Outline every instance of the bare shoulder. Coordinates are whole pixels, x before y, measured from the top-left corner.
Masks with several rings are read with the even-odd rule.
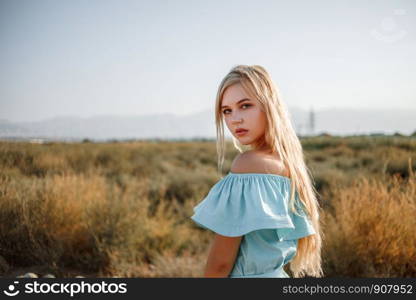
[[[231,167],[231,173],[262,173],[279,175],[289,177],[288,171],[284,164],[277,156],[270,154],[266,154],[258,152],[252,151],[247,151],[237,155],[233,161]]]

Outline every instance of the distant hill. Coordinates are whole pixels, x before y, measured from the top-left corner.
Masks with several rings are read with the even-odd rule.
[[[104,115],[87,118],[75,117],[57,117],[35,122],[11,122],[4,119],[0,119],[0,138],[34,139],[75,140],[89,139],[94,140],[123,139],[137,139],[159,138],[163,139],[188,138],[216,138],[215,125],[213,110],[207,110],[196,113],[185,115],[163,114],[132,116],[120,116]],[[315,111],[315,127],[314,134],[328,133],[334,135],[346,135],[380,133],[392,134],[397,132],[408,135],[416,130],[416,110],[391,109],[387,110],[334,109]],[[309,112],[299,108],[289,108],[295,130],[300,135],[307,135],[311,133],[308,126],[309,122]],[[226,137],[230,137],[230,133],[226,132]]]

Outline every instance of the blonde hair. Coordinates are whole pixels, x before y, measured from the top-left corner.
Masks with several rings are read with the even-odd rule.
[[[312,176],[304,161],[302,146],[292,126],[288,110],[278,94],[278,90],[267,71],[260,65],[238,65],[233,67],[220,83],[216,98],[215,118],[216,122],[217,139],[218,168],[221,175],[224,161],[225,149],[223,115],[221,109],[221,104],[224,92],[229,86],[239,83],[243,88],[253,99],[257,99],[266,115],[267,122],[264,137],[251,145],[256,149],[267,146],[275,153],[277,152],[288,170],[291,178],[290,205],[291,210],[296,214],[295,203],[295,197],[300,200],[315,230],[316,234],[299,239],[296,255],[290,262],[290,269],[295,277],[302,277],[306,275],[317,277],[322,277],[321,256],[322,234],[319,222],[319,204],[316,197],[317,192],[311,181]],[[238,151],[243,153],[242,146],[233,135],[233,144]]]

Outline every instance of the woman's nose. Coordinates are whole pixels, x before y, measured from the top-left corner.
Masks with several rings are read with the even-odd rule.
[[[241,123],[242,122],[242,118],[240,117],[235,117],[232,119],[232,123]]]

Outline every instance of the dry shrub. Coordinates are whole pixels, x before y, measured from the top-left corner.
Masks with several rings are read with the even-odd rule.
[[[215,143],[154,143],[144,142],[109,144],[64,144],[36,145],[25,143],[0,143],[0,248],[2,256],[11,267],[38,265],[56,268],[56,276],[66,276],[68,268],[77,269],[83,274],[87,273],[113,277],[192,277],[201,275],[212,233],[196,226],[189,218],[193,213],[192,208],[199,202],[217,180],[215,154]],[[320,155],[321,159],[310,162],[319,193],[326,195],[318,200],[332,199],[323,203],[324,239],[324,272],[329,276],[415,276],[415,187],[414,176],[409,176],[408,181],[388,177],[383,180],[359,179],[356,174],[378,177],[399,172],[404,178],[411,172],[404,170],[406,158],[414,156],[415,142],[409,139],[401,141],[401,152],[389,138],[381,142],[362,139],[317,138],[303,141],[309,157]],[[229,170],[233,157],[237,154],[230,142],[223,171]],[[388,151],[388,156],[383,156],[384,150]]]
[[[46,170],[49,172],[57,172],[68,169],[69,167],[65,158],[63,155],[58,155],[46,152],[42,152],[35,156],[34,159],[34,165],[36,165],[39,169]]]
[[[3,223],[0,227],[0,238],[3,256],[7,258],[10,264],[16,265],[47,264],[55,268],[62,263],[62,256],[66,259],[74,258],[91,247],[91,236],[88,232],[85,221],[85,207],[101,201],[105,195],[105,183],[103,178],[99,176],[78,176],[71,174],[64,174],[42,178],[32,177],[28,178],[22,177],[18,180],[7,177],[1,177],[1,188],[2,200],[0,204],[0,213]]]
[[[114,261],[118,263],[114,265],[115,268],[112,273],[111,277],[155,277],[159,278],[186,277],[203,277],[203,271],[206,261],[207,253],[203,252],[196,255],[185,252],[180,256],[170,250],[168,250],[159,254],[153,259],[152,263],[141,262],[137,264],[132,264],[125,261],[114,258]]]
[[[400,176],[386,177],[382,180],[362,177],[357,178],[350,187],[333,187],[331,194],[335,196],[331,201],[334,212],[326,211],[323,216],[325,228],[326,241],[323,254],[327,276],[368,277],[416,277],[416,176],[411,172],[411,176],[404,180]]]
[[[142,258],[147,254],[140,251],[138,245],[143,244],[148,244],[150,229],[153,225],[147,215],[149,204],[146,197],[145,181],[130,182],[127,189],[123,192],[115,185],[109,184],[105,178],[96,174],[85,174],[77,175],[69,173],[61,175],[48,176],[42,179],[34,177],[28,178],[23,177],[18,180],[3,176],[0,183],[2,199],[0,203],[0,216],[3,221],[0,227],[0,243],[2,247],[2,254],[12,266],[22,266],[40,264],[49,266],[53,269],[67,266],[76,267],[89,271],[106,270],[111,264],[109,252],[118,251],[128,255],[135,254],[132,258]]]
[[[154,215],[149,216],[148,181],[131,180],[123,191],[120,187],[108,183],[105,178],[99,175],[84,175],[67,174],[42,178],[23,178],[19,182],[8,177],[2,177],[1,187],[2,197],[0,214],[4,222],[0,228],[0,239],[2,247],[2,254],[12,266],[47,265],[60,276],[60,268],[68,267],[81,269],[85,271],[96,271],[103,275],[116,275],[126,271],[119,269],[124,265],[139,265],[150,262],[168,249],[179,255],[189,247],[193,248],[193,237],[186,223],[176,226],[177,220],[173,213],[175,206],[173,201],[163,201],[157,206]]]

